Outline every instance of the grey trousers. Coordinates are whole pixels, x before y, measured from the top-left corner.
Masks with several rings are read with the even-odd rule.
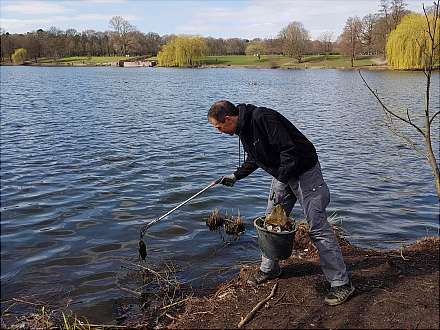
[[[281,203],[288,216],[290,214],[297,200],[298,200],[303,208],[305,216],[310,228],[310,237],[319,252],[321,269],[332,287],[343,285],[349,283],[349,278],[339,245],[332,229],[327,219],[326,208],[330,200],[330,193],[322,175],[319,161],[314,167],[301,175],[297,178],[289,180],[287,185],[273,178],[269,195],[266,214],[269,214],[276,205]],[[262,255],[262,261],[260,267],[261,271],[266,272],[276,271],[279,267],[278,261],[269,259]]]

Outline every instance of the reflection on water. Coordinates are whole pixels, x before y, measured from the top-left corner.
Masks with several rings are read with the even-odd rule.
[[[120,270],[120,260],[137,259],[137,240],[140,226],[170,210],[220,176],[231,173],[238,164],[237,139],[220,135],[208,125],[206,118],[207,109],[215,100],[227,98],[236,103],[245,102],[271,107],[281,112],[308,136],[317,147],[324,173],[330,187],[332,200],[328,212],[336,212],[342,225],[355,243],[365,246],[392,247],[386,241],[414,241],[424,235],[438,235],[438,203],[429,166],[391,134],[383,124],[381,111],[355,72],[331,70],[302,70],[205,69],[201,70],[156,69],[1,67],[1,233],[2,299],[42,291],[46,297],[67,295],[78,303],[80,309],[93,313],[103,320],[110,318],[112,301],[125,295],[114,286],[114,278]],[[188,281],[218,267],[231,267],[241,261],[256,260],[260,257],[251,220],[264,212],[270,177],[260,170],[231,188],[217,187],[210,190],[151,228],[147,237],[150,261],[159,263],[164,259],[191,266],[181,275]],[[392,107],[420,111],[423,107],[424,77],[422,73],[394,72],[366,72],[365,77]],[[205,220],[214,207],[246,216],[247,231],[239,240],[225,246],[217,234],[206,229]],[[433,88],[433,108],[438,109],[438,89]],[[223,279],[214,274],[203,283],[211,283]],[[301,210],[296,206],[293,215],[301,219]],[[438,87],[439,75],[435,74],[433,85]]]

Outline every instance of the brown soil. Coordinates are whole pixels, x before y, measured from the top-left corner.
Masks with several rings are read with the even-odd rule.
[[[313,246],[306,242],[300,247],[302,238],[297,236],[296,254],[282,263],[283,273],[279,279],[270,281],[255,288],[247,284],[247,279],[257,268],[253,266],[242,267],[239,276],[228,283],[223,284],[214,294],[200,298],[193,298],[187,302],[182,313],[174,317],[174,322],[167,327],[176,329],[237,328],[239,323],[258,303],[269,295],[275,283],[279,284],[273,298],[260,308],[255,315],[244,327],[265,329],[280,328],[376,328],[386,329],[397,328],[439,328],[439,238],[428,238],[398,250],[366,250],[353,247],[344,240],[340,241],[346,263],[356,290],[351,299],[339,306],[328,306],[322,301],[327,289],[327,283],[319,267],[319,260]]]
[[[164,307],[160,299],[156,301],[146,299],[141,308],[134,300],[128,300],[127,305],[121,304],[120,316],[110,324],[118,324],[118,328],[167,328],[176,329],[237,328],[239,323],[258,303],[266,298],[277,282],[277,289],[272,299],[262,306],[244,327],[264,329],[283,328],[367,328],[381,329],[402,328],[418,329],[439,328],[439,237],[427,238],[398,250],[368,250],[357,248],[349,244],[338,227],[334,227],[353,283],[356,288],[354,295],[342,305],[332,307],[325,305],[323,298],[329,287],[319,267],[319,258],[316,250],[309,238],[307,225],[300,224],[297,228],[293,255],[287,260],[282,262],[283,272],[280,278],[261,285],[255,288],[247,283],[247,279],[257,270],[256,264],[242,266],[239,276],[215,289],[207,288],[193,292],[188,288],[178,286],[173,289],[173,298],[179,292],[173,302]],[[2,306],[1,327],[13,329],[34,328],[65,328],[65,321],[60,309],[19,299],[13,299],[12,305]],[[35,309],[21,315],[14,312],[11,308],[19,302]],[[65,311],[72,329],[81,322],[76,316]],[[91,326],[77,329],[100,328],[109,327],[102,325],[91,325],[81,317],[83,324]],[[161,293],[152,287],[159,299],[167,296],[169,292]]]

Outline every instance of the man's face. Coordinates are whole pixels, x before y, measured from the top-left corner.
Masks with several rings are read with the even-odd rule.
[[[216,119],[209,117],[209,121],[213,127],[217,129],[222,133],[228,134],[232,136],[236,132],[238,116],[225,116],[225,120],[223,123],[216,120]]]

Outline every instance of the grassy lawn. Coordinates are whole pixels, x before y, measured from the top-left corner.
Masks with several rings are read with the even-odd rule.
[[[323,66],[328,68],[332,68],[351,67],[350,57],[341,55],[320,55],[316,56],[308,56],[303,59],[304,65],[315,67],[321,67]],[[364,66],[368,66],[375,65],[374,58],[373,56],[361,56],[354,60],[354,67]]]
[[[242,55],[240,56],[208,56],[202,59],[202,64],[206,65],[237,66],[243,66],[267,68],[273,68],[277,67],[284,68],[299,68],[322,67],[330,68],[351,67],[350,58],[346,56],[338,55],[323,55],[305,56],[302,61],[302,63],[298,63],[297,60],[286,56],[276,56],[278,55],[261,56],[260,60],[255,56],[248,56]],[[366,66],[373,65],[374,63],[371,57],[363,57],[354,61],[354,66]]]
[[[209,65],[225,65],[232,66],[237,65],[241,66],[246,65],[261,67],[259,66],[268,66],[269,60],[275,59],[280,62],[280,56],[276,57],[277,56],[261,56],[259,61],[257,56],[235,55],[230,55],[228,56],[208,56],[202,59],[202,64]]]
[[[40,59],[39,58],[38,63],[47,64],[55,64],[76,65],[97,65],[106,63],[115,62],[125,59],[130,59],[123,56],[93,56],[89,57],[85,56],[79,56],[75,57],[67,57],[59,59],[53,60],[52,58]],[[132,59],[134,58],[129,58]]]

